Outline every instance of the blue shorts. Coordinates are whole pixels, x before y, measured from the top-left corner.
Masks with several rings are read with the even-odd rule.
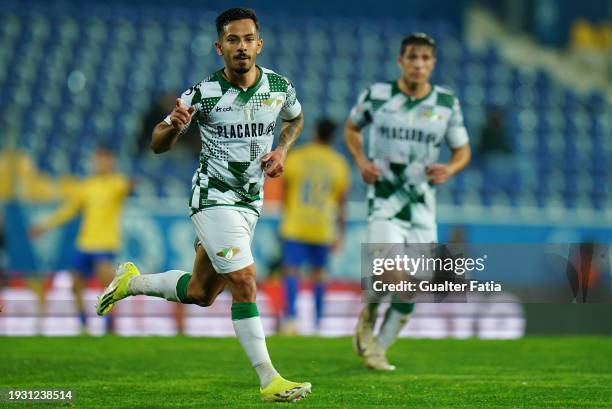
[[[283,245],[283,263],[285,266],[298,268],[306,264],[313,268],[322,268],[327,265],[330,249],[330,245],[322,245],[312,244],[290,240],[284,240]]]
[[[113,262],[115,258],[115,252],[84,252],[76,249],[72,259],[72,269],[76,272],[83,275],[85,277],[91,277],[95,272],[95,265],[100,262]]]

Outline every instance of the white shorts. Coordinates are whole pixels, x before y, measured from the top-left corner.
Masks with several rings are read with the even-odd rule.
[[[428,244],[437,242],[437,227],[419,227],[409,223],[396,220],[372,220],[368,222],[367,242],[370,243],[406,244],[415,243]]]
[[[254,214],[227,207],[215,207],[202,210],[191,216],[198,238],[218,274],[227,274],[244,268],[254,263],[251,249],[251,245],[258,217]]]
[[[405,255],[414,258],[427,257],[431,256],[432,247],[431,244],[437,243],[437,227],[423,227],[415,226],[411,223],[398,220],[388,220],[380,219],[378,220],[370,220],[368,224],[367,240],[370,256],[374,258],[394,258],[398,255],[403,256]],[[412,272],[413,277],[423,279],[431,278],[432,272],[420,270]],[[402,276],[398,276],[397,280],[403,279]]]

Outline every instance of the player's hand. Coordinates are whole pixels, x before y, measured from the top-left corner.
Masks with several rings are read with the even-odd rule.
[[[281,176],[284,170],[284,161],[286,157],[287,152],[284,146],[277,146],[277,148],[262,157],[261,161],[261,165],[264,171],[265,175],[273,178]]]
[[[446,164],[435,163],[427,167],[426,172],[427,177],[430,182],[436,184],[441,184],[447,181],[452,174],[449,168]]]
[[[38,225],[33,225],[29,230],[29,235],[32,239],[36,239],[42,235],[46,231],[42,226]]]
[[[361,172],[362,177],[365,183],[370,184],[375,183],[377,179],[381,176],[381,172],[378,168],[372,161],[365,160],[358,164]]]
[[[196,109],[192,106],[187,109],[180,98],[177,98],[175,106],[170,114],[170,119],[172,123],[173,128],[180,131],[191,121],[192,116]]]

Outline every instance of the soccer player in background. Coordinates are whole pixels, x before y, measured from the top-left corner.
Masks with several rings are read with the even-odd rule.
[[[450,90],[430,83],[429,79],[436,62],[436,44],[432,38],[422,33],[414,33],[403,39],[397,61],[401,76],[395,81],[374,83],[361,94],[345,125],[345,140],[368,188],[368,243],[433,243],[437,241],[437,229],[435,215],[435,185],[441,184],[468,165],[471,153],[458,99]],[[401,302],[393,297],[377,336],[373,335],[378,303],[370,303],[363,306],[354,336],[354,347],[368,368],[379,370],[393,370],[386,357],[386,351],[396,338],[412,312],[415,304]],[[452,153],[448,163],[438,163],[439,149],[443,141],[448,145]],[[369,155],[364,154],[362,128],[369,125]]]
[[[193,177],[193,185],[189,203],[191,218],[199,239],[196,249],[196,264],[192,273],[176,270],[155,274],[141,274],[133,263],[125,263],[119,266],[116,277],[99,298],[97,308],[98,314],[106,314],[116,302],[128,296],[142,294],[160,297],[171,301],[209,306],[226,286],[232,293],[231,317],[235,332],[259,378],[261,398],[266,401],[293,401],[303,398],[311,389],[311,384],[291,382],[281,377],[272,364],[268,353],[262,324],[256,304],[256,272],[250,245],[262,205],[264,176],[278,177],[282,174],[287,151],[303,129],[303,115],[294,87],[288,79],[254,63],[263,45],[255,12],[249,9],[235,8],[224,11],[216,19],[217,39],[215,46],[218,55],[223,56],[225,66],[183,93],[170,114],[153,129],[151,148],[158,154],[171,149],[190,124],[195,122],[199,126],[202,142],[200,164]],[[278,115],[282,120],[279,144],[272,150],[274,131]]]
[[[325,290],[324,272],[332,245],[337,248],[343,236],[345,219],[345,198],[350,182],[350,170],[346,160],[332,146],[336,125],[330,119],[322,119],[316,123],[313,141],[295,149],[288,155],[283,176],[285,185],[284,208],[280,231],[283,242],[283,263],[285,291],[285,320],[282,332],[288,335],[297,334],[296,311],[296,299],[298,295],[300,268],[308,264],[312,277],[315,302],[315,326],[318,331],[323,313],[323,302]]]
[[[113,277],[114,259],[121,246],[121,235],[120,220],[125,200],[130,190],[130,182],[125,176],[115,170],[115,158],[113,152],[107,148],[100,146],[93,152],[92,163],[93,174],[79,182],[64,204],[47,218],[30,228],[30,234],[34,239],[48,230],[64,224],[78,215],[82,214],[71,271],[76,304],[83,331],[86,325],[86,313],[83,300],[83,294],[88,278],[95,274],[104,285],[110,283]]]

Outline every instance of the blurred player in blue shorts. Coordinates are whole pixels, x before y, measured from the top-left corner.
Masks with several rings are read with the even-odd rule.
[[[71,261],[73,277],[73,290],[82,328],[86,326],[86,314],[83,299],[83,293],[87,280],[95,274],[105,286],[113,279],[115,256],[121,245],[120,219],[126,197],[130,189],[130,184],[127,178],[114,170],[115,162],[114,154],[108,148],[98,147],[93,155],[93,174],[79,182],[73,193],[60,208],[40,223],[33,226],[30,230],[31,236],[35,238],[47,231],[62,225],[81,213],[82,219],[78,233],[75,252]]]
[[[332,247],[337,246],[343,235],[345,215],[344,206],[346,193],[350,183],[350,171],[346,160],[332,146],[336,125],[327,118],[317,121],[313,141],[295,149],[288,156],[284,175],[285,189],[285,201],[284,212],[280,231],[283,239],[283,267],[285,276],[286,318],[282,331],[286,334],[297,334],[296,315],[296,300],[299,288],[299,275],[301,267],[308,266],[314,283],[313,288],[315,299],[315,324],[318,331],[323,313],[323,302],[325,290],[324,273]]]

